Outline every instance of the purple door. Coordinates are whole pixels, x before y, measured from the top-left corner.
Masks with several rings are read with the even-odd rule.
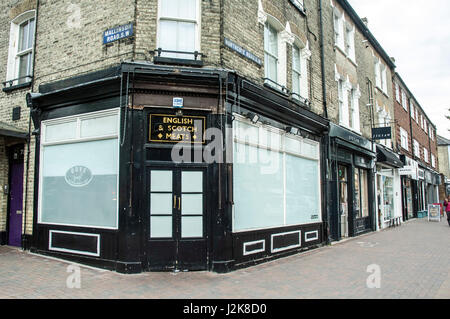
[[[9,239],[8,243],[10,246],[14,246],[21,247],[22,223],[22,217],[23,195],[23,176],[24,166],[23,162],[19,163],[12,162],[10,168],[10,182],[9,217]]]

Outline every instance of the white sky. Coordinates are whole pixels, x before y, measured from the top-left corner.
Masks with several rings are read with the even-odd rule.
[[[450,1],[446,0],[348,0],[360,18],[367,17],[369,29],[390,57],[394,57],[396,61],[397,71],[433,123],[437,126],[438,134],[450,139],[450,121],[445,118],[445,114],[450,115],[450,85]]]

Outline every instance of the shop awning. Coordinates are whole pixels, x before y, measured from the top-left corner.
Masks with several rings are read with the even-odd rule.
[[[0,136],[11,137],[22,139],[27,139],[28,137],[28,132],[27,132],[16,127],[3,122],[0,122]]]
[[[387,150],[382,147],[378,146],[377,147],[377,162],[380,163],[384,163],[390,166],[397,168],[401,168],[404,166],[402,162],[394,153]]]

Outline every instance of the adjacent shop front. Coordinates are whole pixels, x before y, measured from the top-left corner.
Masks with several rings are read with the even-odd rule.
[[[346,237],[353,237],[374,230],[376,226],[374,216],[374,170],[376,154],[372,150],[372,142],[346,129],[334,124],[330,123],[330,157],[331,169],[329,187],[330,201],[329,210],[330,236],[332,240],[340,240]]]
[[[419,205],[418,200],[419,196],[418,187],[419,172],[418,163],[405,155],[401,155],[400,158],[404,166],[404,167],[398,169],[401,179],[402,210],[403,222],[413,218],[416,218]]]
[[[402,219],[402,209],[401,184],[401,180],[398,169],[403,167],[403,164],[397,155],[383,146],[377,144],[377,163],[376,167],[377,171],[376,176],[376,207],[378,224],[377,225],[377,229],[383,229],[394,223],[399,223]]]

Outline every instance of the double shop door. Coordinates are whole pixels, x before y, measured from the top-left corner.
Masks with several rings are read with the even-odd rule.
[[[148,266],[150,270],[207,270],[207,216],[206,193],[206,169],[201,167],[149,167],[147,169],[148,183],[147,192],[149,201],[147,254]]]

